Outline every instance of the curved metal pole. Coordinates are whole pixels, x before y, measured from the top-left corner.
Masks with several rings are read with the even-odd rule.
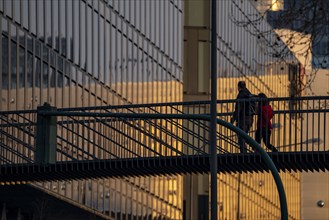
[[[38,114],[44,115],[63,116],[70,116],[93,117],[111,117],[122,118],[145,119],[193,119],[198,120],[211,121],[211,117],[209,115],[189,114],[159,114],[123,113],[105,113],[83,112],[70,112],[58,111],[54,112],[48,111],[38,111]],[[236,126],[228,122],[221,119],[217,119],[217,123],[233,131],[245,139],[246,142],[260,153],[261,156],[264,160],[267,166],[270,170],[275,181],[279,195],[281,214],[281,220],[288,220],[288,213],[286,197],[283,185],[277,169],[274,164],[272,160],[263,148],[253,139],[246,133],[242,130]]]
[[[279,195],[280,203],[281,215],[281,219],[284,220],[288,220],[288,213],[286,197],[283,185],[277,169],[272,160],[263,148],[253,139],[246,133],[244,131],[230,123],[219,119],[217,121],[223,126],[228,128],[236,133],[245,139],[245,141],[258,151],[264,160],[266,164],[270,170],[275,181]]]

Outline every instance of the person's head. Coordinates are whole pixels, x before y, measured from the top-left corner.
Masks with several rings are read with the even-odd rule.
[[[267,99],[267,96],[263,93],[259,93],[258,96],[261,100],[262,98],[261,103],[263,105],[267,105],[269,103]]]
[[[245,81],[239,81],[238,84],[238,88],[239,92],[241,89],[245,89],[246,88],[246,84]]]
[[[268,97],[263,93],[259,93],[258,96],[260,98],[264,98],[264,99]]]

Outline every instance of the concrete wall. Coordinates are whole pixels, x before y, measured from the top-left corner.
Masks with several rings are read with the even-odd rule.
[[[329,219],[329,173],[327,172],[315,172],[313,173],[303,173],[301,180],[301,220],[322,220]],[[319,201],[324,201],[324,206],[322,207],[318,206],[317,204]]]

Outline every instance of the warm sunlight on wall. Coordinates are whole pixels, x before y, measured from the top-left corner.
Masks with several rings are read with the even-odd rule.
[[[280,2],[278,1],[280,0],[272,0],[272,4],[271,9],[272,11],[276,11],[280,10],[281,6]]]

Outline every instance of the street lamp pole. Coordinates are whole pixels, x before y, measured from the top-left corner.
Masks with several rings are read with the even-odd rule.
[[[211,182],[210,180],[211,188],[211,200],[210,198],[211,204],[211,220],[217,220],[217,214],[218,216],[217,207],[217,154],[216,141],[217,111],[216,107],[217,103],[216,104],[217,98],[217,15],[216,11],[217,7],[216,0],[212,0],[211,9],[211,97],[210,112],[211,116],[210,125],[210,157],[211,159],[210,164]]]

